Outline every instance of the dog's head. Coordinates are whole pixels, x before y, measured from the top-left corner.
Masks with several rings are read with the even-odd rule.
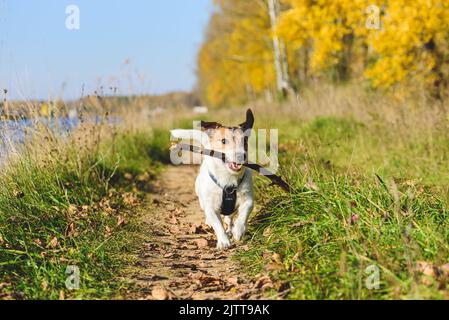
[[[212,150],[219,151],[226,155],[225,165],[231,173],[236,174],[240,173],[244,164],[247,159],[247,141],[254,123],[254,117],[251,109],[248,109],[246,113],[246,121],[235,127],[224,126],[217,122],[209,122],[201,121],[201,128],[208,134],[210,145]]]

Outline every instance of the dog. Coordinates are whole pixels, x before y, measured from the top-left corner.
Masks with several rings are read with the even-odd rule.
[[[207,135],[202,143],[212,150],[222,152],[225,156],[224,161],[215,157],[204,156],[195,183],[195,190],[201,208],[205,215],[205,223],[214,230],[217,240],[217,249],[228,249],[232,244],[230,239],[231,235],[236,242],[241,241],[247,230],[248,218],[254,207],[253,193],[253,185],[252,172],[243,165],[248,159],[248,139],[254,123],[254,116],[250,108],[246,113],[246,121],[237,126],[225,126],[217,122],[209,122],[201,121],[201,131]],[[176,129],[171,131],[172,137],[179,139],[193,138],[195,133],[191,130],[184,130]],[[237,216],[234,221],[233,216],[236,212]],[[226,230],[222,222],[227,224]]]

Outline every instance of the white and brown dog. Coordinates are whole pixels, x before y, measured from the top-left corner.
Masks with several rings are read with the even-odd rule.
[[[211,149],[225,154],[225,161],[212,157],[204,156],[195,184],[195,189],[201,208],[205,212],[206,224],[213,228],[217,238],[217,249],[223,249],[231,247],[230,234],[235,241],[240,241],[246,232],[248,219],[253,207],[253,193],[252,172],[243,165],[247,159],[247,141],[254,122],[253,112],[248,108],[246,115],[246,121],[238,126],[234,127],[224,126],[216,122],[201,122],[201,127],[207,138],[201,142]],[[177,139],[195,139],[193,130],[178,130],[171,130],[172,136]],[[234,222],[232,217],[235,212],[239,213]],[[224,228],[221,216],[226,224],[228,229]]]

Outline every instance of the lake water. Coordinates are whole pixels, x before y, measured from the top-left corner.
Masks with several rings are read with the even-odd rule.
[[[0,164],[4,164],[5,159],[9,153],[13,150],[15,146],[19,146],[25,142],[27,138],[33,135],[33,133],[39,125],[43,125],[51,129],[56,135],[63,136],[67,136],[80,125],[81,121],[78,117],[61,117],[59,118],[38,118],[32,119],[12,120],[0,121]],[[85,118],[83,122],[95,124],[99,124],[105,120],[98,116],[95,117]],[[116,124],[120,122],[120,118],[114,117],[109,117],[107,121],[110,124]]]

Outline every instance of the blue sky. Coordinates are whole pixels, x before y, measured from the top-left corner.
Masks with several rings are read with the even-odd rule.
[[[195,84],[196,57],[210,14],[213,9],[212,0],[41,0],[37,1],[23,0],[0,0],[0,88],[9,89],[9,99],[51,98],[62,97],[68,99],[76,98],[81,95],[83,84],[85,95],[102,86],[106,95],[111,87],[118,87],[119,94],[140,93],[163,93],[175,90],[190,90]],[[70,30],[66,28],[66,6],[74,4],[80,8],[80,30]]]

